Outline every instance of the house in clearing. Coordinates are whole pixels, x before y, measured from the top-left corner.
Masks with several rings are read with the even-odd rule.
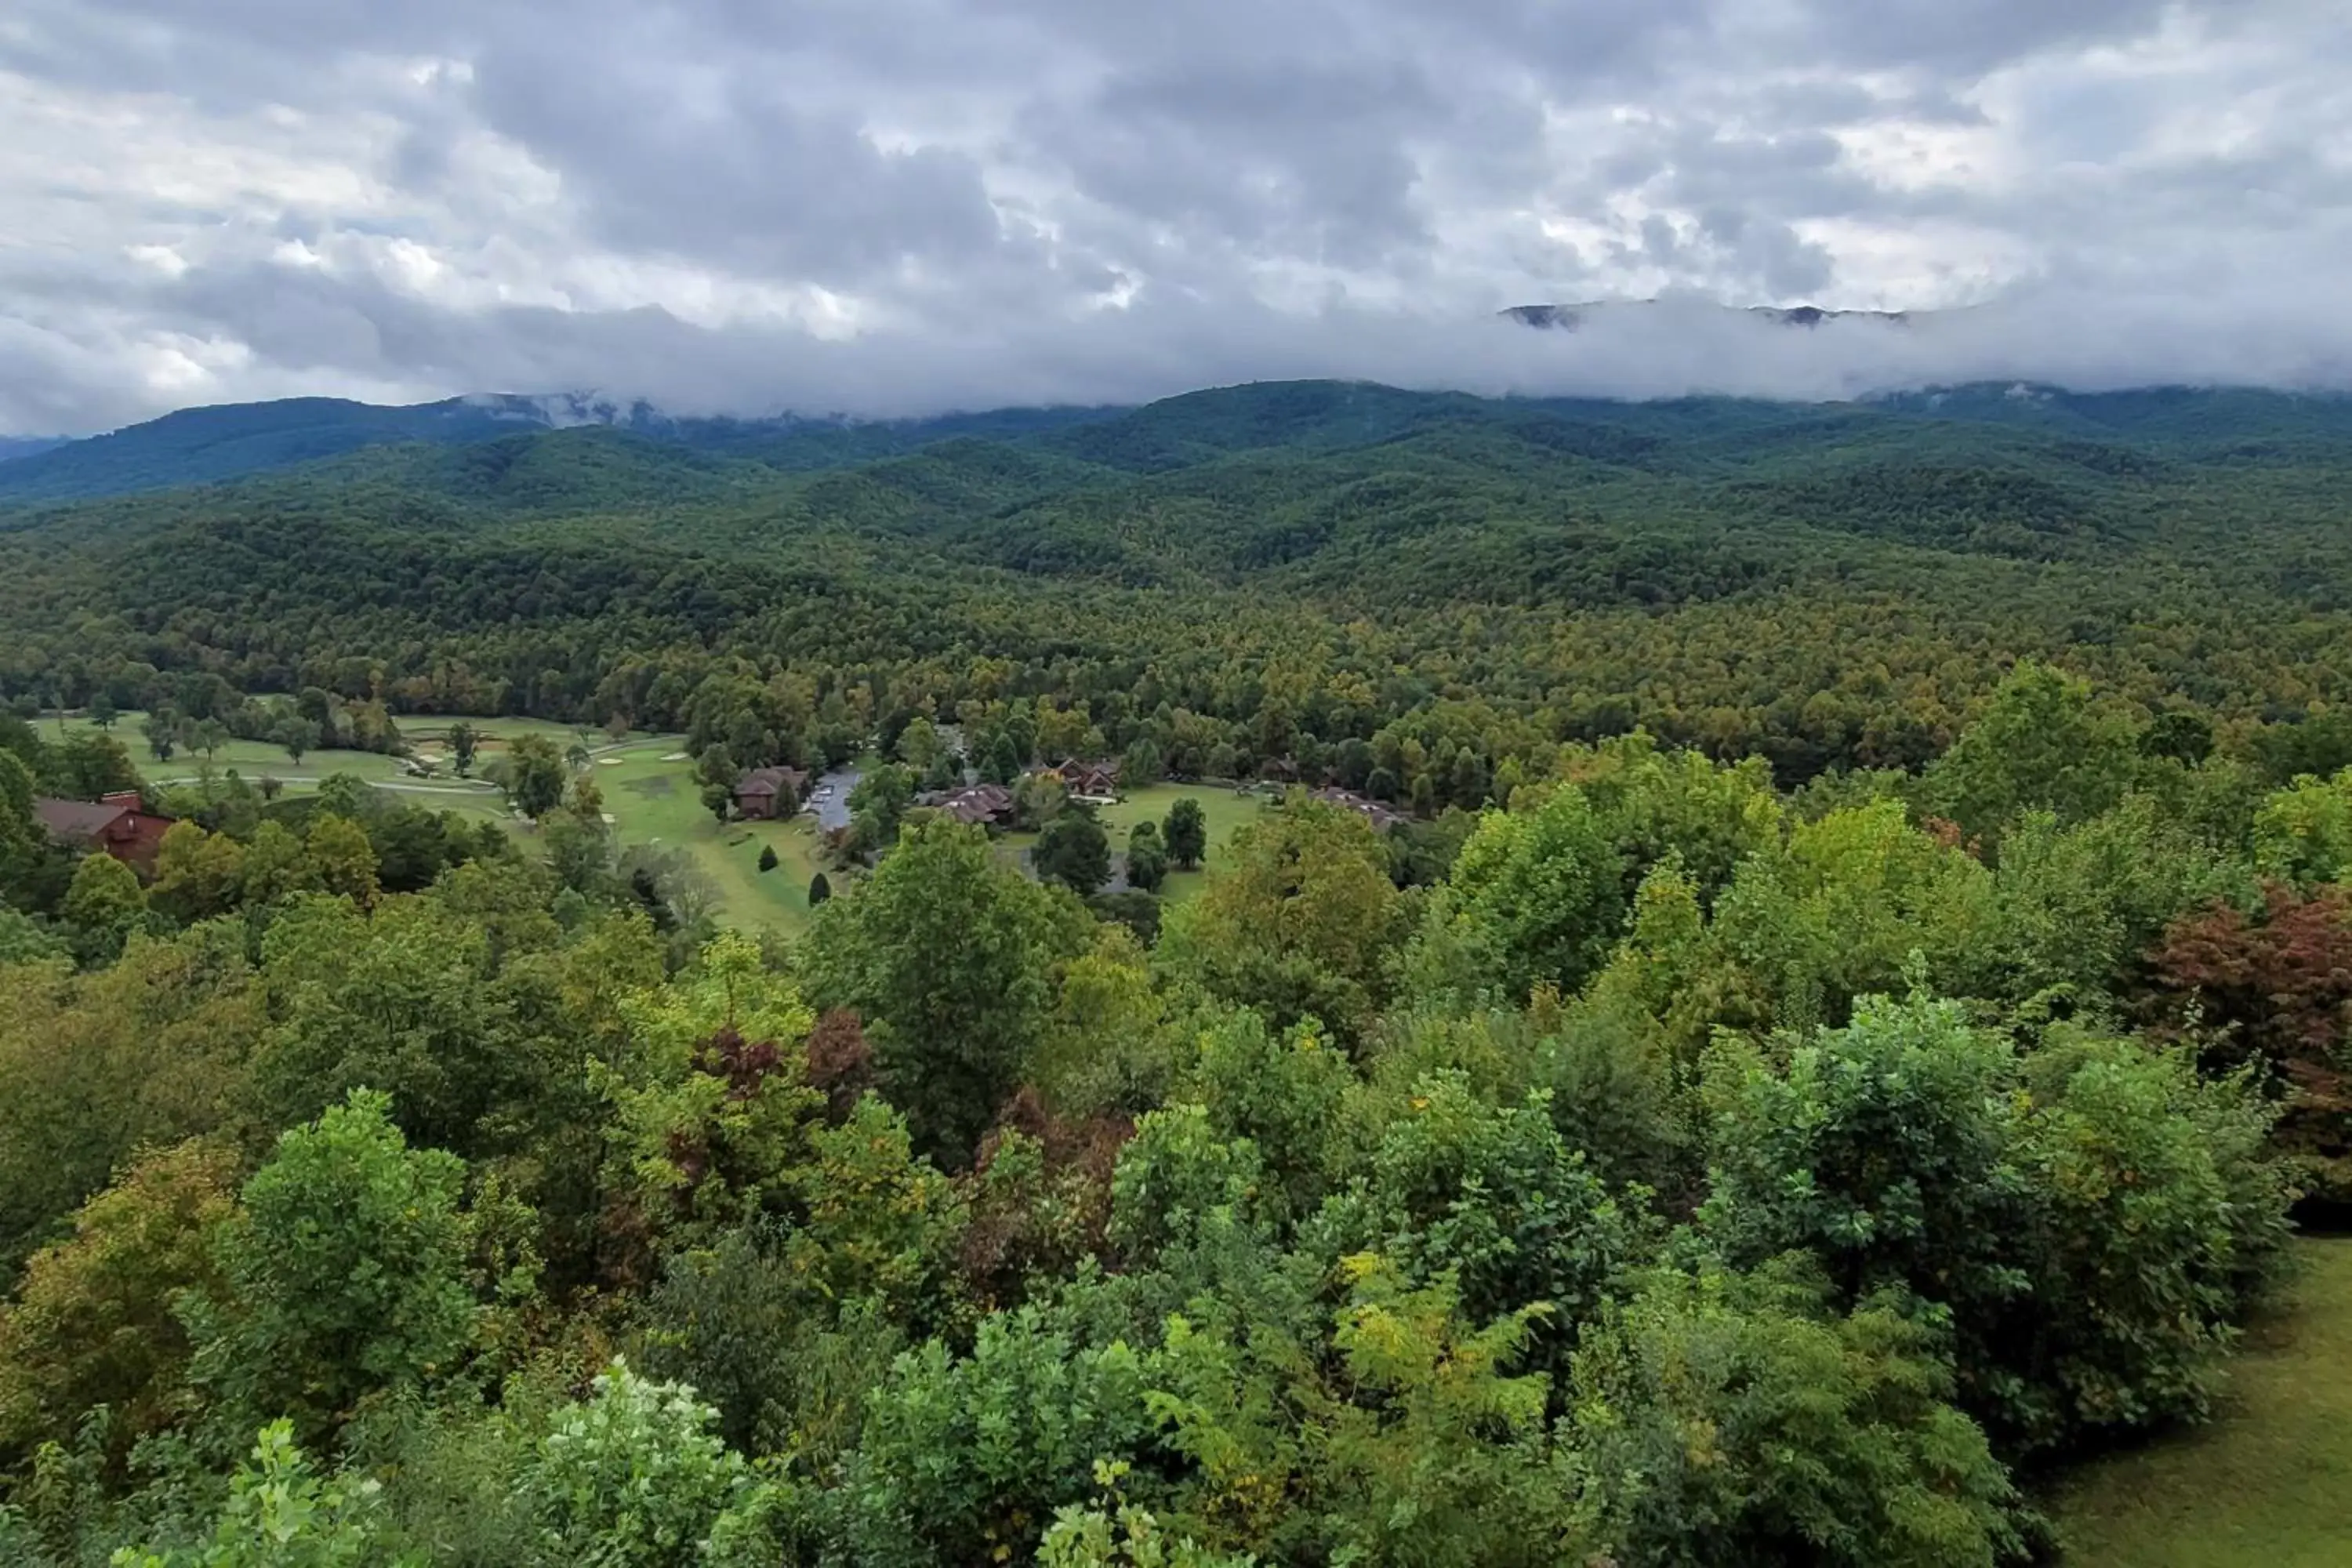
[[[746,819],[771,820],[796,812],[804,796],[809,780],[808,773],[786,766],[772,766],[748,771],[738,779],[734,792],[738,814]],[[788,799],[792,805],[788,811],[783,805]]]
[[[1119,765],[1117,761],[1083,762],[1074,758],[1066,760],[1055,768],[1046,771],[1059,779],[1070,798],[1085,804],[1109,805],[1117,803]]]
[[[923,797],[919,803],[934,807],[951,819],[966,825],[1004,826],[1013,819],[1015,802],[1012,791],[993,784],[982,784],[958,790]]]
[[[152,875],[162,837],[173,824],[172,819],[147,813],[137,792],[120,792],[103,796],[99,802],[39,797],[34,803],[34,814],[54,841],[107,854],[131,867],[143,878]]]
[[[1376,831],[1385,833],[1403,825],[1408,819],[1407,816],[1381,802],[1349,790],[1335,787],[1328,787],[1312,792],[1311,799],[1354,812],[1368,820]]]

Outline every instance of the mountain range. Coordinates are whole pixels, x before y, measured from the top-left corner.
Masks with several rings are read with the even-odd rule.
[[[1265,383],[1189,394],[1142,407],[1013,408],[911,419],[687,417],[591,394],[472,395],[399,407],[314,397],[186,409],[104,435],[78,440],[14,440],[0,447],[0,507],[47,504],[228,481],[315,466],[379,448],[410,453],[394,461],[414,476],[448,462],[429,454],[475,452],[460,468],[509,473],[525,443],[591,431],[638,443],[701,490],[732,472],[735,481],[867,466],[958,443],[1023,452],[1023,461],[1088,461],[1117,447],[1116,468],[1160,472],[1235,449],[1300,445],[1318,449],[1376,446],[1463,422],[1549,433],[1535,438],[1601,451],[1688,439],[1720,426],[1785,431],[1881,425],[1892,418],[2003,426],[2054,438],[2139,444],[2254,458],[2286,443],[2352,439],[2352,396],[2240,389],[2158,388],[2093,395],[2012,384],[1933,389],[1837,404],[1780,404],[1716,397],[1633,403],[1585,398],[1484,398],[1342,383]],[[1556,329],[1574,330],[1578,307],[1521,307]],[[1792,327],[1819,324],[1803,311],[1780,314]]]

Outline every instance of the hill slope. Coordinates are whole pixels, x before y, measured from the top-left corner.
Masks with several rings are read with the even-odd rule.
[[[1274,689],[1327,736],[1433,705],[1475,703],[1558,737],[1643,724],[1726,752],[1762,751],[1796,778],[1834,763],[1918,761],[2020,655],[2068,662],[2153,711],[2179,698],[2247,721],[2352,701],[2351,400],[2228,391],[2074,396],[1988,388],[1851,405],[1504,399],[1308,382],[1221,388],[1127,411],[711,434],[699,447],[667,427],[499,428],[494,439],[379,445],[230,483],[0,510],[0,571],[16,590],[0,618],[0,695],[138,668],[215,671],[247,690],[326,683],[441,711],[474,704],[558,718],[614,710],[684,728],[694,684],[720,669],[958,694],[1006,689],[1248,719]]]

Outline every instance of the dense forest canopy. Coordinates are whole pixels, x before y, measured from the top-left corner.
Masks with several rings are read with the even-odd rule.
[[[1318,384],[1225,389],[1133,411],[974,419],[911,447],[905,429],[573,430],[373,446],[233,483],[0,510],[0,1561],[35,1564],[1643,1564],[1990,1568],[2055,1550],[2032,1489],[2063,1466],[2207,1415],[2240,1327],[2280,1278],[2294,1221],[2352,1205],[2352,731],[2344,494],[2352,403],[2264,394],[1969,390],[1856,405],[1500,402]],[[468,713],[656,731],[720,817],[747,772],[864,763],[805,931],[728,931],[662,855],[615,841],[587,749],[525,736],[498,760],[511,824],[442,812],[347,775],[281,794],[210,766],[231,736],[320,754],[406,752],[418,714],[469,758]],[[1115,846],[1053,766],[1079,758],[1184,796]],[[56,828],[131,800],[161,833],[147,861]],[[945,806],[984,784],[1038,837],[1025,862]],[[1255,783],[1268,803],[1212,847],[1201,802]]]
[[[1789,784],[1834,766],[1916,766],[1938,752],[2016,658],[2058,662],[2149,715],[2183,701],[2230,723],[2279,721],[2344,701],[2348,542],[2337,509],[2352,444],[2352,399],[2221,392],[2075,396],[1986,389],[1860,405],[1496,401],[1325,383],[1232,388],[1026,433],[988,428],[872,461],[859,426],[793,433],[775,461],[604,427],[515,434],[480,444],[390,446],[228,486],[0,512],[0,563],[14,588],[0,636],[0,692],[79,706],[101,691],[123,708],[152,706],[159,679],[213,674],[239,692],[322,690],[404,711],[503,713],[683,729],[717,684],[760,687],[774,707],[834,704],[867,728],[1006,700],[1084,709],[1115,751],[1149,733],[1163,752],[1230,743],[1243,773],[1303,747],[1468,745],[1488,766],[1635,726],[1725,759],[1763,753]],[[1384,756],[1407,801],[1421,767]]]

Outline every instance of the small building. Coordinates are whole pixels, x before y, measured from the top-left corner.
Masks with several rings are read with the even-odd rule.
[[[34,801],[34,815],[53,839],[58,843],[106,854],[131,867],[142,878],[152,876],[163,836],[173,825],[173,819],[147,813],[137,792],[117,792],[94,802],[44,797]]]
[[[735,798],[738,814],[746,819],[772,820],[795,812],[804,798],[810,774],[787,766],[772,766],[748,771],[736,781]],[[791,810],[786,810],[782,803],[791,801]]]
[[[1050,771],[1060,779],[1066,792],[1072,799],[1089,805],[1109,805],[1117,803],[1119,764],[1116,760],[1087,763],[1070,758]]]
[[[1009,789],[992,784],[982,784],[925,797],[919,803],[935,807],[950,819],[967,825],[999,826],[1008,824],[1014,815],[1014,796]]]
[[[1402,825],[1409,820],[1406,815],[1385,804],[1352,791],[1336,787],[1328,787],[1312,792],[1311,798],[1318,802],[1351,811],[1366,818],[1378,832],[1388,832]]]

